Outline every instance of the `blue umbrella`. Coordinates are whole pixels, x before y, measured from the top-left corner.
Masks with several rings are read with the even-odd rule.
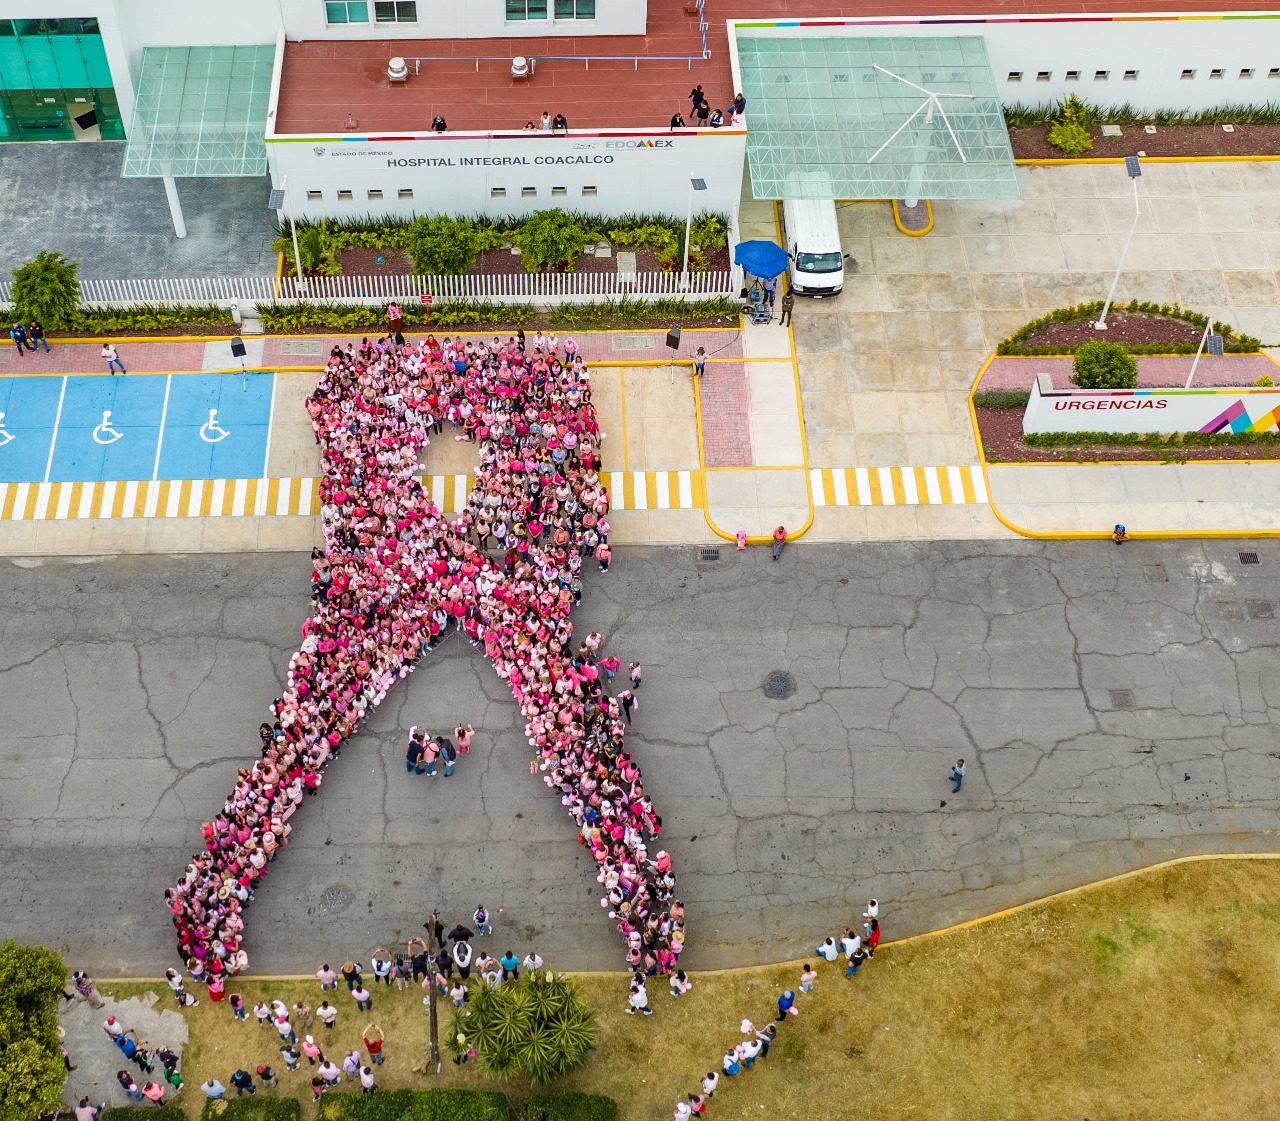
[[[748,273],[763,278],[777,277],[787,268],[788,258],[786,251],[774,242],[761,239],[739,243],[734,250],[734,263],[740,266]]]

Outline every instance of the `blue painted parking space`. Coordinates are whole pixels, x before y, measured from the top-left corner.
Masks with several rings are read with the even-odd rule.
[[[116,377],[0,378],[0,480],[13,482],[244,478],[261,477],[265,474],[274,391],[274,374],[241,374],[128,375]]]

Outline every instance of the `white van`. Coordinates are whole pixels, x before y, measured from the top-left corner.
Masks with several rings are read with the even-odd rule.
[[[844,277],[844,262],[834,200],[795,199],[783,201],[782,208],[784,244],[789,256],[789,277],[792,290],[796,295],[819,297],[834,296],[842,292]]]

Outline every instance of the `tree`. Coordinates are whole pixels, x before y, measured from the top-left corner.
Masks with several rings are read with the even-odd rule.
[[[1137,387],[1137,361],[1123,345],[1101,341],[1088,341],[1075,349],[1073,383],[1084,389],[1123,389]]]
[[[420,275],[462,275],[474,264],[479,247],[479,235],[474,223],[441,215],[430,217],[418,217],[408,228],[405,245],[411,258],[415,272]]]
[[[571,270],[573,264],[582,253],[591,237],[589,232],[574,215],[557,208],[534,213],[522,223],[514,238],[521,251],[522,263],[528,272],[539,272],[550,265],[562,265]]]
[[[447,1045],[455,1056],[472,1046],[491,1073],[503,1078],[518,1074],[539,1085],[584,1063],[594,1046],[595,1030],[592,1014],[581,999],[575,986],[550,971],[539,973],[526,972],[518,981],[506,983],[493,990],[480,984],[467,1004],[452,1016]]]
[[[16,317],[25,321],[37,319],[47,328],[64,329],[73,326],[80,303],[80,287],[78,279],[79,263],[69,261],[58,252],[40,251],[33,260],[11,271],[14,278],[12,297]]]
[[[10,939],[0,945],[0,1121],[24,1121],[58,1105],[65,1077],[57,1036],[58,1008],[67,974],[61,955],[40,946],[23,946]]]

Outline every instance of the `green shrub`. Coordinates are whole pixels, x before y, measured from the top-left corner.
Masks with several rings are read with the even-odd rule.
[[[721,216],[704,212],[693,221],[691,238],[692,242],[706,250],[718,250],[728,247],[728,224]]]
[[[189,326],[234,326],[231,310],[215,305],[143,305],[129,307],[99,307],[78,309],[68,329],[86,335],[101,335],[152,331]]]
[[[478,250],[478,231],[473,223],[439,215],[431,218],[418,217],[408,229],[405,244],[417,275],[461,275],[474,265]]]
[[[520,248],[522,263],[527,272],[539,272],[551,266],[560,265],[571,271],[572,265],[583,252],[590,239],[587,229],[572,215],[558,209],[535,212],[520,227],[514,236],[515,244]]]
[[[1076,432],[1033,433],[1024,435],[1023,442],[1029,446],[1046,447],[1069,446],[1137,446],[1155,450],[1197,447],[1229,446],[1280,445],[1280,431],[1238,433],[1228,432],[1209,433],[1195,432],[1165,434],[1159,433],[1122,433]]]
[[[647,300],[624,297],[589,303],[554,305],[547,313],[548,324],[554,327],[568,329],[606,328],[635,322],[664,324],[681,320],[721,320],[735,323],[742,309],[741,301],[728,297],[714,297],[693,301],[670,297]]]
[[[482,986],[472,994],[471,1001],[452,1015],[445,1043],[455,1057],[472,1046],[487,1069],[499,1077],[522,1076],[539,1085],[584,1063],[595,1045],[595,1024],[575,985],[551,971],[541,973],[525,972],[519,981],[493,989]]]
[[[140,1121],[144,1116],[155,1121],[186,1121],[181,1106],[171,1103],[158,1108],[148,1103],[144,1111],[144,1106],[120,1106],[108,1108],[102,1112],[98,1121]]]
[[[57,1038],[58,1012],[68,974],[60,954],[41,946],[25,946],[11,939],[0,945],[0,1121],[26,1121],[58,1104],[66,1076]]]
[[[1074,357],[1072,382],[1081,388],[1110,390],[1135,388],[1137,383],[1137,362],[1123,345],[1100,341],[1090,341],[1077,347]]]
[[[318,1121],[509,1121],[505,1096],[499,1093],[437,1088],[424,1091],[402,1090],[370,1094],[329,1094],[322,1098],[317,1108]]]
[[[975,393],[973,397],[973,403],[976,408],[995,409],[1018,408],[1025,408],[1029,400],[1030,393],[1021,391],[995,390]]]
[[[1074,373],[1071,379],[1074,384],[1084,389],[1131,389],[1137,386],[1137,361],[1123,345],[1101,341],[1090,341],[1076,347],[1073,365]]]
[[[1276,384],[1270,375],[1263,375],[1254,382],[1252,386],[1261,388],[1268,387],[1272,387]]]
[[[529,1098],[521,1104],[520,1112],[522,1121],[618,1121],[619,1109],[617,1102],[607,1096],[575,1092],[560,1092]]]
[[[1072,345],[1028,345],[1023,341],[1050,324],[1094,322],[1104,305],[1100,300],[1069,307],[1059,308],[1026,324],[997,345],[997,355],[1047,356],[1073,354],[1076,348]],[[1145,301],[1133,301],[1126,305],[1114,305],[1113,311],[1137,315],[1157,316],[1185,321],[1202,331],[1209,321],[1208,317],[1198,312],[1175,305],[1161,305]],[[1227,353],[1257,353],[1261,348],[1260,339],[1246,335],[1235,337],[1230,324],[1214,322],[1214,330],[1224,337],[1224,348]],[[1199,341],[1178,343],[1130,344],[1126,348],[1133,355],[1164,354],[1195,354]]]
[[[229,1098],[217,1101],[206,1100],[202,1109],[201,1121],[298,1121],[300,1110],[298,1099],[291,1097],[256,1096]]]
[[[11,295],[15,317],[24,321],[39,320],[45,328],[62,329],[70,325],[80,302],[80,287],[78,279],[79,262],[70,262],[59,252],[41,251],[30,261],[12,270],[14,281]]]
[[[1048,142],[1069,157],[1077,157],[1092,149],[1093,142],[1086,128],[1082,125],[1072,122],[1056,122],[1048,129]]]

